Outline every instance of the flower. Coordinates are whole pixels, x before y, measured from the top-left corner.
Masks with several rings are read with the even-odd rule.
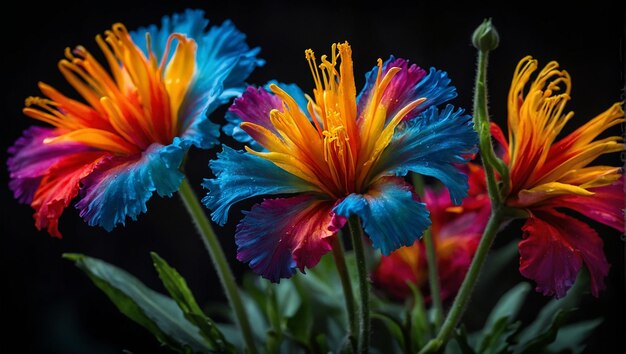
[[[358,96],[355,88],[350,45],[344,43],[333,45],[330,57],[322,56],[319,68],[312,50],[305,51],[315,84],[312,98],[293,97],[274,83],[269,90],[248,88],[229,110],[241,120],[240,128],[263,149],[255,150],[247,145],[245,153],[224,146],[217,159],[209,163],[216,178],[205,180],[204,186],[210,190],[203,201],[212,212],[212,219],[221,225],[227,221],[229,209],[237,202],[256,196],[278,194],[294,196],[265,200],[252,208],[238,225],[235,236],[238,247],[237,259],[249,263],[254,271],[275,282],[294,274],[296,267],[303,271],[316,265],[322,255],[330,251],[332,238],[351,215],[359,216],[374,247],[387,254],[401,246],[412,244],[430,224],[426,207],[415,199],[412,187],[399,177],[411,171],[437,177],[448,186],[453,201],[458,204],[467,192],[467,177],[452,164],[468,162],[463,155],[473,151],[476,139],[470,117],[449,105],[440,111],[434,106],[457,96],[446,73],[433,69],[428,72],[405,60],[392,57],[384,63],[380,59],[377,66],[366,77],[365,87]]]
[[[431,232],[437,258],[437,266],[441,291],[441,297],[443,301],[452,298],[458,290],[466,274],[490,215],[491,209],[490,200],[486,189],[484,171],[479,165],[469,163],[466,169],[469,175],[469,193],[460,206],[454,206],[447,190],[437,190],[431,187],[425,188],[424,199],[430,213],[430,217],[432,221]],[[428,277],[428,268],[424,243],[417,240],[413,245],[406,247],[401,247],[387,256],[382,256],[379,263],[372,273],[372,280],[376,286],[396,299],[404,299],[411,295],[411,290],[408,283],[414,284],[425,294],[429,294]]]
[[[602,154],[625,150],[621,137],[614,136],[597,140],[598,136],[608,128],[624,122],[624,112],[618,102],[602,113],[560,140],[555,141],[569,119],[573,116],[573,112],[564,113],[565,106],[570,98],[571,81],[567,72],[559,69],[557,62],[549,62],[539,73],[524,96],[524,91],[531,76],[538,66],[537,61],[527,56],[518,64],[509,93],[508,110],[508,141],[498,126],[492,125],[493,136],[504,148],[504,161],[510,169],[510,192],[506,200],[508,206],[526,209],[530,215],[523,228],[523,238],[519,245],[521,274],[536,281],[536,291],[562,298],[574,282],[583,262],[590,273],[592,292],[596,297],[604,286],[604,278],[608,272],[609,266],[603,251],[603,243],[594,230],[585,223],[567,214],[560,212],[557,208],[570,209],[623,232],[624,228],[624,198],[622,174],[619,167],[605,166],[587,166]]]
[[[163,18],[161,27],[152,26],[129,33],[123,24],[116,24],[103,36],[97,36],[96,41],[109,67],[109,72],[82,45],[65,52],[66,59],[59,61],[59,69],[68,82],[85,101],[73,100],[45,83],[38,84],[45,98],[31,97],[26,100],[25,114],[53,127],[29,127],[9,150],[10,187],[19,202],[31,204],[35,211],[35,224],[38,229],[46,228],[51,235],[61,237],[58,227],[59,218],[72,199],[80,193],[80,200],[76,205],[82,217],[91,225],[100,225],[109,231],[128,217],[134,220],[141,213],[146,211],[146,202],[155,191],[162,196],[168,196],[177,190],[184,176],[179,169],[190,145],[205,149],[217,144],[218,127],[206,118],[215,108],[241,93],[245,86],[243,81],[262,60],[256,58],[259,48],[250,49],[245,42],[245,36],[229,21],[206,30],[208,23],[201,11],[188,10],[183,13]]]

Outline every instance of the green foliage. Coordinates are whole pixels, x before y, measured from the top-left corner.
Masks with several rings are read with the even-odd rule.
[[[73,261],[77,267],[85,272],[97,287],[101,289],[122,313],[151,332],[157,339],[161,343],[180,353],[233,353],[232,346],[225,341],[223,336],[211,321],[201,311],[182,277],[173,269],[168,266],[160,257],[153,255],[157,268],[166,287],[175,299],[167,297],[148,288],[138,279],[121,269],[98,259],[79,254],[65,254],[64,258]]]

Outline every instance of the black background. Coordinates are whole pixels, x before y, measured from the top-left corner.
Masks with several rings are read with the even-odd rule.
[[[569,106],[576,114],[567,131],[596,115],[613,103],[622,99],[623,77],[624,7],[593,2],[580,13],[563,15],[571,9],[534,7],[505,10],[483,7],[463,8],[443,2],[423,3],[380,2],[374,7],[344,2],[331,6],[308,1],[305,5],[290,5],[276,2],[243,4],[222,2],[86,1],[47,2],[44,6],[21,0],[13,4],[19,11],[4,10],[2,64],[2,122],[0,148],[2,163],[6,162],[6,150],[27,126],[39,123],[22,116],[23,99],[38,94],[37,81],[44,81],[63,90],[67,88],[56,67],[65,47],[81,44],[97,53],[94,37],[119,21],[131,29],[161,21],[161,16],[188,8],[203,8],[213,24],[229,18],[248,36],[248,44],[262,47],[261,55],[268,63],[250,76],[249,83],[261,84],[270,79],[296,83],[309,92],[312,86],[303,50],[311,48],[319,54],[328,52],[331,42],[347,40],[352,44],[357,88],[363,84],[363,74],[373,66],[379,57],[385,59],[391,54],[406,58],[424,67],[435,66],[448,72],[459,92],[455,105],[470,109],[475,62],[475,53],[470,41],[472,30],[486,17],[492,17],[501,35],[501,46],[492,54],[489,74],[492,118],[503,125],[506,115],[506,96],[514,67],[523,56],[531,54],[543,64],[555,58],[573,77],[573,98]],[[31,208],[14,201],[7,186],[8,173],[3,167],[0,176],[0,195],[2,199],[1,268],[1,301],[3,328],[0,343],[1,352],[66,353],[120,353],[123,348],[136,353],[165,352],[147,332],[123,316],[83,274],[60,256],[65,252],[79,252],[104,259],[126,269],[157,290],[163,290],[152,268],[148,252],[156,250],[185,276],[200,302],[223,299],[221,289],[202,246],[179,199],[152,197],[148,213],[110,233],[85,225],[72,207],[67,209],[60,222],[63,240],[54,239],[34,228]],[[598,299],[586,297],[577,316],[584,318],[606,317],[589,342],[586,353],[621,353],[625,352],[624,269],[624,244],[617,232],[594,224],[604,240],[607,257],[612,265],[605,290]],[[199,185],[202,178],[210,176],[207,163],[218,149],[207,151],[192,151],[187,166],[189,178],[200,194],[204,194]],[[217,230],[237,275],[248,268],[234,260],[233,223]],[[602,158],[602,164],[622,165],[618,153]],[[513,263],[502,281],[521,280]],[[529,303],[538,305],[546,301],[540,294],[531,293]],[[519,237],[514,225],[500,239]],[[223,109],[211,116],[214,121],[222,122]],[[522,317],[531,320],[534,312],[528,311]],[[231,221],[238,219],[236,210],[231,216]]]

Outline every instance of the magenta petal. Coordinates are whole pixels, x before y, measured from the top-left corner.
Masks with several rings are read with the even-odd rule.
[[[19,202],[27,204],[31,202],[36,191],[40,184],[42,176],[46,174],[50,168],[56,164],[65,157],[71,154],[88,150],[89,148],[83,145],[75,143],[63,143],[45,144],[43,140],[60,135],[56,129],[46,128],[33,126],[25,130],[22,136],[7,150],[11,156],[8,160],[7,164],[10,174],[11,179],[9,183],[9,187],[13,192],[15,197]]]
[[[331,211],[334,202],[320,200],[310,195],[301,195],[296,197],[266,200],[254,206],[237,227],[236,240],[238,247],[237,257],[240,261],[249,262],[251,268],[257,273],[274,282],[279,282],[281,278],[286,278],[293,275],[296,267],[303,271],[316,265],[322,256],[332,249],[330,239],[345,222],[345,219],[336,217]]]
[[[523,239],[519,244],[520,258],[520,271],[522,275],[535,281],[537,285],[536,290],[546,295],[562,298],[573,284],[583,262],[589,271],[591,280],[591,289],[594,296],[598,296],[600,291],[604,288],[604,277],[608,274],[609,266],[603,251],[603,243],[595,231],[582,221],[558,212],[553,209],[547,209],[536,210],[523,227],[524,234]]]
[[[571,195],[555,198],[552,205],[568,208],[576,211],[598,222],[613,228],[623,233],[625,229],[624,211],[625,201],[624,186],[622,178],[610,185],[588,189],[595,194],[591,196],[581,196]]]
[[[265,89],[261,87],[257,89],[252,86],[248,86],[243,94],[234,101],[233,105],[229,108],[229,112],[236,114],[244,122],[248,122],[257,124],[265,128],[275,132],[274,126],[270,120],[270,112],[274,109],[278,109],[282,111],[282,101],[275,95],[266,91]]]

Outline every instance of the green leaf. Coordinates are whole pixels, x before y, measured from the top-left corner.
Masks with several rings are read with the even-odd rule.
[[[478,352],[480,354],[488,354],[511,353],[508,349],[509,345],[509,338],[516,333],[521,324],[520,322],[510,323],[510,318],[507,316],[500,318],[492,324],[489,331],[484,333]]]
[[[101,260],[78,254],[64,254],[63,257],[74,262],[76,266],[85,272],[98,288],[103,291],[122,313],[147,329],[162,343],[179,352],[185,353],[194,352],[211,352],[210,347],[196,326],[187,320],[175,301],[148,288],[136,278],[125,271]]]
[[[391,317],[381,313],[372,313],[370,318],[380,320],[386,327],[389,331],[393,338],[397,341],[401,348],[406,348],[406,343],[401,325],[392,318]]]
[[[272,284],[275,288],[276,300],[277,300],[280,314],[283,318],[289,318],[295,315],[302,303],[301,298],[293,283],[295,281],[293,278],[282,282],[278,284]]]
[[[561,310],[568,310],[574,308],[579,303],[583,293],[583,289],[587,286],[587,276],[585,271],[581,271],[577,280],[572,288],[570,289],[565,297],[561,299],[553,299],[546,305],[542,308],[535,320],[530,325],[523,329],[519,336],[518,341],[521,343],[525,343],[536,337],[550,326],[556,314]]]
[[[548,346],[548,349],[553,352],[559,353],[567,350],[573,354],[581,354],[585,347],[584,342],[594,329],[595,329],[602,323],[603,319],[599,318],[594,320],[583,321],[562,327],[558,332],[555,341]]]
[[[515,349],[514,353],[529,354],[541,353],[546,347],[556,339],[560,327],[565,323],[570,311],[566,311],[559,309],[552,319],[550,326],[536,337],[526,342],[520,341],[518,346]]]
[[[413,283],[407,283],[411,290],[413,295],[413,305],[409,315],[411,339],[411,348],[417,352],[419,348],[422,348],[433,335],[430,322],[425,307],[422,295],[418,288]]]
[[[476,354],[476,353],[470,344],[468,336],[467,331],[464,324],[461,324],[459,328],[456,331],[454,338],[458,347],[456,349],[452,346],[450,344],[446,346],[446,354],[458,353],[459,352],[463,354]]]
[[[300,275],[296,275],[292,280],[294,287],[298,294],[300,299],[300,305],[295,313],[287,319],[287,330],[289,334],[299,341],[306,343],[310,342],[312,328],[313,328],[313,312],[311,304],[310,296],[302,285],[300,285]]]
[[[197,303],[185,280],[181,275],[156,253],[151,252],[151,256],[155,267],[166,289],[183,312],[186,318],[200,329],[202,334],[209,344],[210,349],[224,353],[235,353],[234,347],[226,341],[223,335],[212,320],[206,316]]]
[[[485,326],[488,332],[497,322],[506,317],[510,320],[514,319],[522,306],[527,295],[531,288],[528,283],[519,283],[503,295],[491,311]]]

